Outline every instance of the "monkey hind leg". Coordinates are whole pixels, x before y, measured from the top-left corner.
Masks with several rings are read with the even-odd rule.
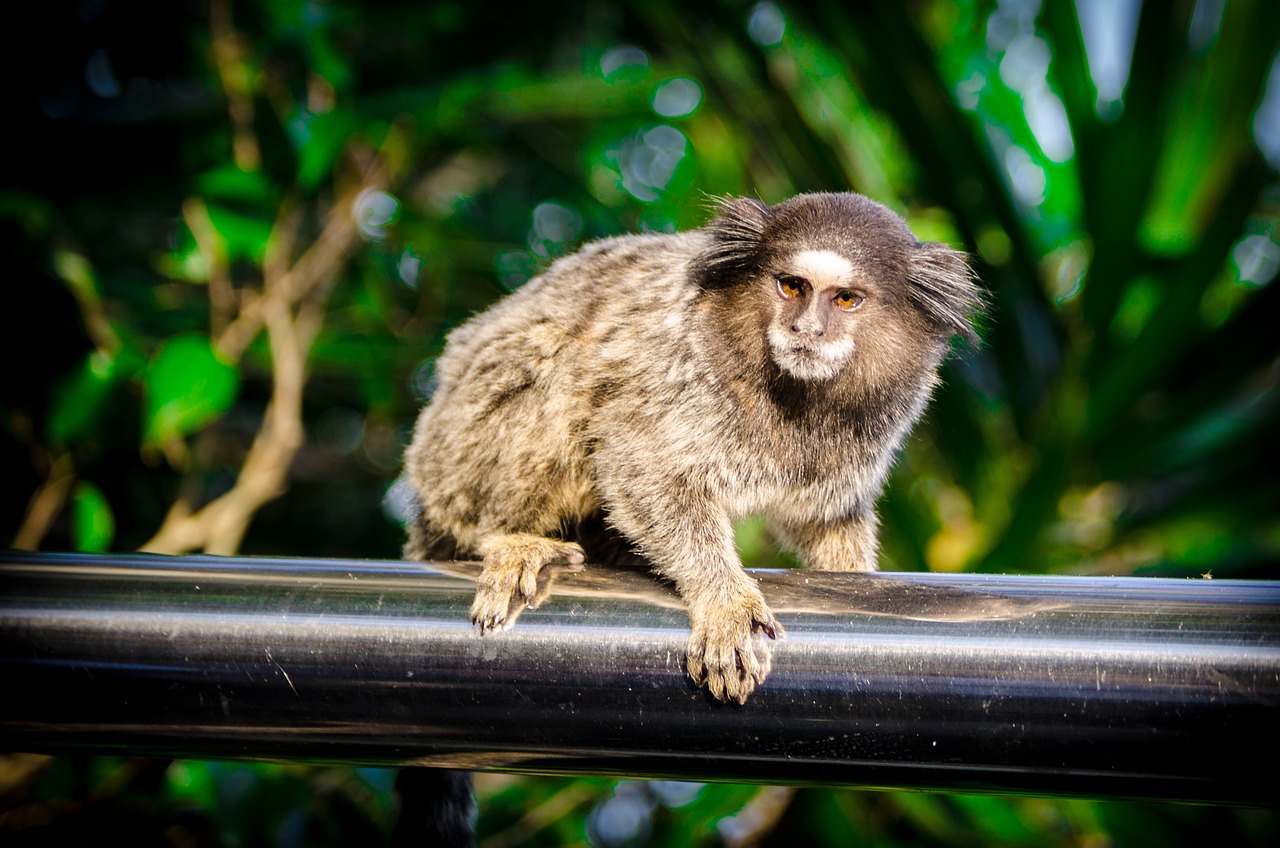
[[[423,562],[456,560],[462,558],[463,553],[456,541],[451,535],[430,525],[423,516],[418,515],[406,525],[407,537],[403,549],[404,558]]]
[[[497,533],[485,537],[475,546],[483,561],[482,571],[477,581],[476,594],[471,610],[471,619],[485,632],[501,629],[511,624],[525,606],[536,608],[549,590],[550,565],[564,564],[571,570],[581,570],[585,559],[583,548],[575,542],[567,542],[533,534],[517,533]]]
[[[602,511],[597,510],[582,517],[565,522],[560,529],[559,537],[578,543],[585,552],[587,561],[593,565],[632,566],[652,569],[654,564],[637,551],[633,543],[610,525]]]

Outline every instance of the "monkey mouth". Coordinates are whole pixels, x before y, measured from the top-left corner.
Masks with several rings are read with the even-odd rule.
[[[785,372],[798,379],[811,381],[832,379],[842,370],[852,351],[852,345],[840,342],[824,345],[793,343],[782,346],[772,346],[772,359]]]

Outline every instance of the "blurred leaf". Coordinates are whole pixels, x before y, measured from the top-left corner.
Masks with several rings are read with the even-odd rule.
[[[148,366],[144,376],[146,422],[145,437],[149,444],[160,445],[174,438],[195,432],[227,411],[234,401],[238,390],[239,376],[235,368],[221,361],[213,350],[208,335],[195,333],[175,335],[162,344]]]
[[[272,226],[270,221],[239,212],[235,212],[223,205],[212,203],[208,205],[209,218],[225,246],[225,252],[229,260],[244,260],[257,264],[263,260]]]
[[[226,201],[249,203],[254,205],[265,204],[272,199],[273,191],[261,171],[245,171],[232,164],[228,163],[205,172],[198,177],[196,183],[200,194],[209,198]]]
[[[982,834],[982,841],[987,843],[1014,844],[1027,843],[1036,839],[1038,830],[1026,822],[1022,809],[1027,803],[1021,799],[1015,799],[975,795],[951,795],[952,802],[963,812],[973,828]]]
[[[73,532],[73,537],[77,551],[102,552],[109,548],[114,537],[116,526],[113,512],[102,491],[95,485],[86,481],[81,481],[76,484],[71,500]]]
[[[54,388],[46,429],[47,438],[54,445],[63,446],[76,443],[92,437],[103,423],[105,405],[122,376],[119,358],[94,349],[82,362],[79,368],[61,380]]]
[[[215,777],[211,773],[207,763],[199,761],[174,761],[166,771],[165,789],[170,796],[181,801],[189,801],[201,808],[208,809],[215,805],[218,795],[218,787]]]
[[[70,251],[63,250],[56,253],[53,258],[55,269],[60,277],[68,284],[79,299],[99,297],[92,267],[84,256]]]
[[[354,116],[344,110],[333,110],[319,115],[297,116],[290,124],[291,133],[298,148],[298,185],[304,189],[313,190],[330,177],[339,155],[349,142],[350,137],[362,129]]]
[[[33,237],[44,234],[58,217],[57,209],[48,199],[34,192],[4,190],[0,188],[0,221],[10,220],[19,222],[24,233],[28,236]]]

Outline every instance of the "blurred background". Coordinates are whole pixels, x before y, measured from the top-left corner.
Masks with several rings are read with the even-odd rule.
[[[1280,9],[1250,0],[915,0],[905,3],[600,0],[503,6],[456,2],[45,2],[11,10],[0,35],[9,143],[0,184],[0,233],[10,290],[0,406],[0,535],[11,548],[395,558],[403,536],[400,457],[448,330],[587,240],[616,233],[697,227],[714,196],[746,193],[774,203],[803,190],[858,190],[900,211],[920,237],[968,249],[995,305],[979,351],[961,351],[898,465],[881,507],[885,569],[1276,579],[1280,574],[1280,395],[1280,178]],[[1063,845],[1278,844],[1275,810],[883,792],[478,775],[481,845]],[[95,844],[107,826],[139,845],[334,845],[385,840],[396,815],[392,770],[94,758],[0,757],[0,842],[13,845]],[[754,566],[784,563],[759,523],[738,526],[743,559]]]

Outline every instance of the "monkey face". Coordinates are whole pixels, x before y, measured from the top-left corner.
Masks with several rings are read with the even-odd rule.
[[[941,243],[920,243],[898,214],[860,195],[820,193],[798,196],[772,207],[751,199],[728,199],[705,229],[705,246],[689,265],[692,278],[717,306],[713,309],[728,337],[753,341],[738,348],[745,357],[764,352],[771,364],[793,379],[815,384],[834,380],[874,392],[898,383],[909,373],[916,382],[931,379],[926,372],[942,360],[954,335],[978,341],[970,320],[983,311],[984,298],[962,254]]]
[[[871,294],[867,281],[859,279],[852,264],[837,253],[826,250],[803,250],[781,263],[766,282],[772,289],[773,316],[766,333],[771,358],[783,371],[800,380],[816,381],[833,379],[844,367],[856,347],[856,327]]]

